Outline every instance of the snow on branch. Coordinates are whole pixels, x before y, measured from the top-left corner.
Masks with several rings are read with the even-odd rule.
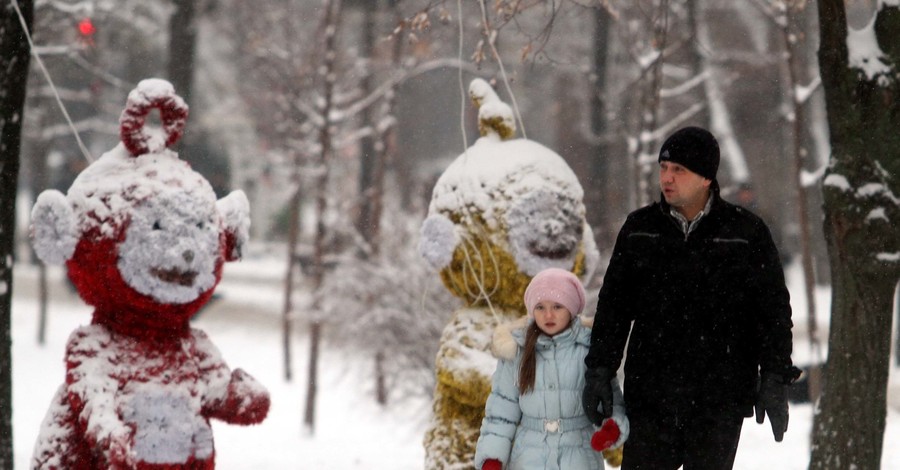
[[[805,104],[813,94],[822,84],[821,76],[817,75],[810,83],[811,84],[805,86],[801,85],[797,85],[794,90],[795,102],[799,105]]]
[[[858,30],[848,27],[847,37],[848,57],[848,66],[852,69],[860,70],[868,80],[874,80],[881,86],[889,85],[894,67],[889,64],[884,53],[878,45],[874,27],[877,16],[873,16],[871,20],[866,26]]]
[[[828,166],[827,164],[821,166],[813,172],[805,171],[801,171],[800,179],[800,183],[802,187],[807,188],[812,187],[820,181],[824,175]]]
[[[695,87],[704,83],[704,82],[710,75],[709,70],[704,70],[704,71],[685,81],[672,88],[661,88],[660,93],[660,98],[668,98],[680,96],[691,91]]]

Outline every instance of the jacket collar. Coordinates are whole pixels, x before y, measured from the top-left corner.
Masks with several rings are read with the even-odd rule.
[[[511,322],[501,324],[496,327],[493,334],[490,348],[492,355],[496,358],[510,360],[515,358],[519,348],[524,345],[525,332],[532,320],[526,316]],[[553,337],[555,341],[564,340],[571,336],[573,342],[589,346],[591,330],[593,323],[594,317],[577,316],[570,328]],[[538,341],[538,345],[549,343],[550,338],[542,335]]]
[[[724,204],[720,194],[720,188],[717,180],[714,180],[710,186],[710,201],[708,201],[709,213],[715,212],[717,208]],[[660,192],[659,208],[663,214],[670,216],[670,212],[672,208],[666,201],[662,192]]]

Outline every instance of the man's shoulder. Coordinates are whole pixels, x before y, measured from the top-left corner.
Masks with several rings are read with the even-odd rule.
[[[659,202],[654,202],[652,203],[633,211],[629,213],[626,219],[626,223],[629,222],[633,223],[650,220],[657,218],[664,215],[662,208]]]
[[[749,224],[749,226],[756,227],[760,227],[766,225],[762,218],[750,210],[746,208],[719,198],[718,203],[714,209],[720,211],[721,215],[733,222]]]
[[[635,210],[628,214],[619,231],[619,237],[627,236],[635,232],[643,232],[648,231],[655,232],[659,232],[661,224],[660,221],[663,220],[663,212],[658,202],[656,202]]]

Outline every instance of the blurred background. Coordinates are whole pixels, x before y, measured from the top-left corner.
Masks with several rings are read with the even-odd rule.
[[[803,350],[799,364],[814,367],[822,362],[827,329],[830,275],[823,231],[821,180],[830,157],[828,126],[817,57],[819,25],[815,2],[770,0],[305,0],[35,0],[32,53],[42,58],[47,74],[32,59],[25,103],[17,197],[16,261],[24,275],[20,294],[41,298],[38,343],[45,344],[48,291],[65,284],[63,274],[39,266],[28,241],[29,212],[38,193],[51,187],[65,192],[82,169],[119,142],[118,120],[129,91],[143,78],[168,79],[191,107],[185,134],[174,150],[209,180],[220,197],[237,188],[246,192],[251,204],[251,241],[244,268],[227,267],[221,295],[210,305],[224,313],[256,309],[272,312],[268,327],[281,329],[281,376],[289,383],[299,370],[295,342],[310,350],[303,360],[315,361],[320,334],[337,350],[346,347],[366,356],[366,390],[381,405],[412,397],[425,403],[433,388],[434,357],[442,330],[459,304],[421,260],[416,247],[435,181],[449,164],[478,138],[475,109],[465,93],[472,78],[485,78],[516,112],[520,135],[557,151],[573,168],[585,192],[585,206],[602,258],[587,286],[594,301],[619,228],[629,212],[657,198],[656,152],[667,135],[686,124],[707,127],[718,137],[722,154],[718,179],[725,199],[748,207],[767,221],[787,269],[794,269],[795,333]],[[874,0],[844,1],[850,27],[866,27],[879,3]],[[313,404],[305,403],[305,421],[311,428]],[[69,125],[57,101],[61,101],[73,121]]]
[[[144,77],[169,79],[191,107],[191,116],[178,151],[222,193],[240,187],[251,199],[254,241],[285,241],[289,235],[291,212],[299,208],[300,241],[314,233],[301,214],[314,212],[315,179],[326,164],[331,254],[370,249],[359,245],[391,232],[398,221],[386,222],[383,207],[390,207],[390,217],[421,219],[430,198],[431,185],[446,165],[477,137],[473,108],[460,91],[474,76],[489,79],[505,101],[515,100],[526,136],[559,152],[575,170],[585,190],[589,219],[602,252],[607,253],[626,213],[658,195],[654,184],[656,152],[665,135],[683,125],[702,125],[718,135],[723,156],[719,177],[726,198],[747,205],[766,218],[786,259],[799,251],[800,233],[795,172],[795,92],[803,105],[799,134],[802,168],[808,175],[807,203],[819,280],[827,282],[828,272],[821,233],[821,200],[814,184],[828,158],[828,136],[815,53],[818,47],[815,3],[784,12],[780,2],[670,1],[665,7],[648,1],[483,2],[461,2],[429,0],[344,0],[332,14],[325,15],[335,2],[304,0],[99,1],[48,1],[35,4],[34,41],[84,142],[95,158],[118,143],[118,117],[128,92]],[[45,187],[65,190],[86,163],[41,71],[32,63],[25,114],[20,188],[21,208]],[[848,3],[851,23],[869,18],[874,1]],[[324,112],[328,112],[328,142],[323,149]],[[328,28],[335,32],[332,43],[325,43]]]

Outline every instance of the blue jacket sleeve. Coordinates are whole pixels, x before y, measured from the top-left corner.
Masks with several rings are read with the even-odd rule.
[[[627,417],[626,408],[622,390],[620,386],[618,378],[613,378],[612,382],[613,394],[613,410],[611,418],[615,421],[620,431],[620,437],[610,448],[618,448],[622,446],[628,438],[630,434],[630,423]]]
[[[518,361],[500,360],[494,373],[492,381],[492,390],[487,400],[479,438],[477,442],[474,462],[475,468],[480,470],[485,460],[490,459],[496,459],[501,461],[505,467],[509,460],[513,439],[522,414],[519,405],[519,394],[517,386],[518,366]]]

